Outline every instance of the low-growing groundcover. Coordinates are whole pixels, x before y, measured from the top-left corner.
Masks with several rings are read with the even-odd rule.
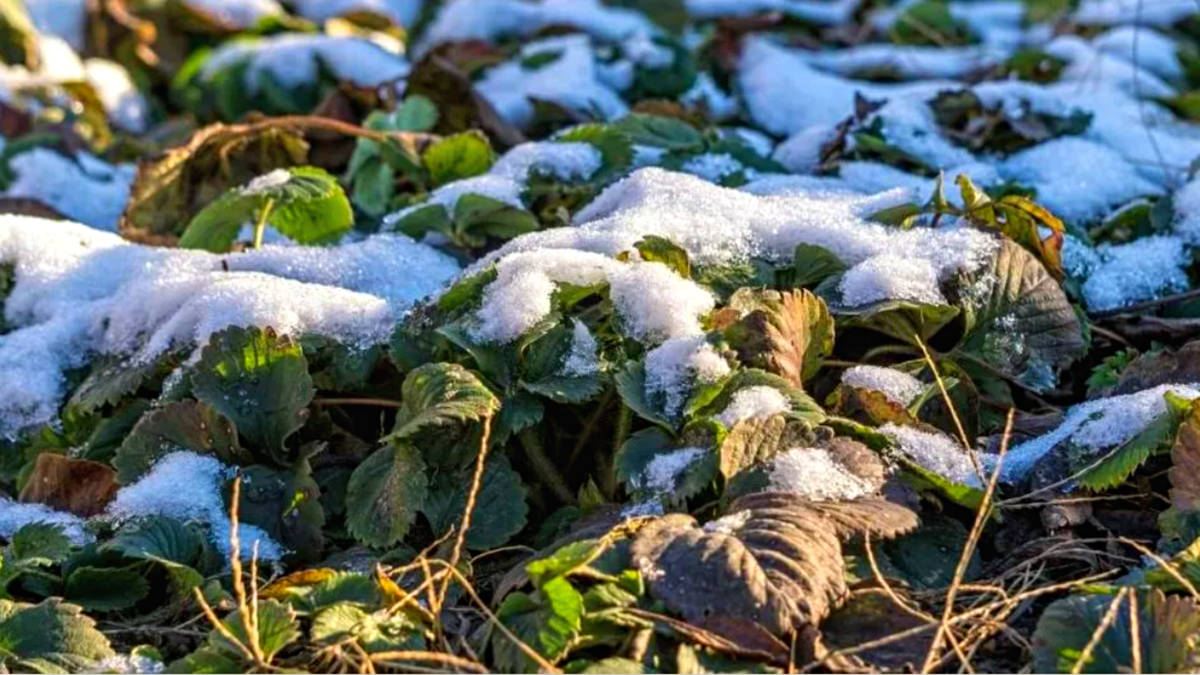
[[[865,3],[854,0],[0,0],[0,667],[10,672],[1200,672],[1200,368],[1198,112],[1200,37],[1194,0],[1128,3],[1115,0],[933,0]]]

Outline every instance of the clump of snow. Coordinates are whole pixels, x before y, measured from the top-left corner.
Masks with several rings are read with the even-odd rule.
[[[518,145],[504,154],[490,169],[489,174],[506,178],[521,184],[526,182],[531,171],[542,172],[564,181],[589,179],[601,168],[603,161],[598,149],[591,144],[580,142],[530,142]]]
[[[162,662],[146,656],[129,654],[119,654],[103,659],[95,664],[95,672],[102,673],[125,674],[152,674],[163,673],[166,667]]]
[[[1078,404],[1070,409],[1060,425],[1046,434],[1011,448],[1005,458],[1002,475],[1006,481],[1016,481],[1052,449],[1061,444],[1068,442],[1081,449],[1097,454],[1127,442],[1141,432],[1154,420],[1167,412],[1165,396],[1168,392],[1189,400],[1200,397],[1200,390],[1195,385],[1167,384],[1131,394],[1098,399]]]
[[[707,384],[715,382],[730,372],[729,365],[704,338],[703,334],[693,337],[677,338],[669,340],[646,354],[645,361],[646,380],[645,385],[645,395],[652,400],[659,399],[663,400],[662,409],[668,418],[676,418],[680,413],[695,384]]]
[[[641,34],[655,34],[659,29],[640,12],[607,6],[599,0],[542,0],[538,2],[528,2],[524,0],[457,0],[443,5],[423,34],[418,53],[422,53],[442,43],[469,40],[495,41],[503,37],[532,35],[550,26],[568,27],[581,31],[606,42],[616,42]]]
[[[681,168],[683,172],[701,177],[711,182],[718,183],[724,178],[745,170],[743,164],[727,153],[705,153],[691,158],[684,163]]]
[[[842,305],[849,307],[860,307],[884,300],[905,300],[919,303],[938,304],[948,304],[938,287],[937,273],[928,260],[916,259],[884,254],[872,258],[848,270],[839,283]]]
[[[1174,193],[1172,206],[1174,214],[1173,231],[1189,246],[1200,246],[1200,176],[1191,180]]]
[[[1183,68],[1178,56],[1178,48],[1174,40],[1159,31],[1150,28],[1126,25],[1114,28],[1093,38],[1091,42],[1093,47],[1102,52],[1139,66],[1167,80],[1177,80],[1183,78]]]
[[[91,84],[108,116],[117,127],[135,134],[145,133],[149,124],[150,104],[134,84],[127,70],[117,62],[92,57],[83,63],[87,80]]]
[[[560,372],[565,376],[581,377],[588,376],[599,372],[601,365],[597,354],[598,343],[584,322],[574,318],[571,346],[564,361]]]
[[[712,534],[721,534],[732,535],[739,531],[750,520],[752,513],[748,508],[743,510],[724,516],[706,523],[703,528],[705,532]]]
[[[425,0],[291,0],[298,14],[307,19],[319,22],[354,12],[367,11],[383,16],[400,26],[410,27],[417,19]]]
[[[66,216],[101,230],[116,231],[118,223],[127,203],[132,183],[136,175],[136,167],[131,164],[112,166],[85,152],[79,152],[74,159],[47,148],[35,147],[9,158],[9,166],[16,177],[3,194],[8,197],[32,198],[41,201]]]
[[[687,447],[667,453],[657,455],[646,467],[640,476],[631,478],[631,486],[635,489],[648,491],[660,494],[665,494],[674,490],[679,477],[698,459],[710,451],[703,448]]]
[[[852,367],[843,372],[841,382],[846,385],[876,391],[885,395],[890,401],[905,406],[913,402],[925,389],[926,385],[911,375],[896,369],[866,365]]]
[[[902,452],[919,465],[956,483],[976,487],[982,487],[982,483],[967,452],[960,443],[939,432],[928,432],[909,426],[905,426],[889,423],[879,428],[880,432],[893,438]],[[976,453],[982,468],[988,464],[982,460],[983,453]]]
[[[9,539],[24,526],[36,523],[58,526],[73,546],[83,546],[93,541],[94,537],[86,528],[86,520],[70,513],[57,511],[39,503],[20,503],[0,495],[0,537]]]
[[[853,13],[860,5],[860,0],[686,0],[686,5],[690,15],[696,18],[710,18],[748,16],[765,12],[780,12],[809,23],[827,26],[843,25],[849,21]]]
[[[603,119],[612,120],[623,116],[628,110],[628,106],[611,86],[603,82],[591,41],[586,35],[569,35],[538,40],[524,45],[518,57],[488,70],[476,83],[477,90],[507,121],[524,128],[534,120],[534,106],[530,98],[549,101],[569,109],[587,113],[597,112]],[[529,58],[554,53],[556,60],[535,69],[527,68],[523,62]]]
[[[728,120],[737,115],[739,108],[739,103],[736,97],[723,91],[707,71],[703,71],[698,74],[695,82],[691,88],[679,97],[680,104],[701,108],[706,111],[711,119],[719,122]]]
[[[985,47],[918,46],[887,44],[866,44],[840,50],[821,50],[801,55],[811,64],[821,70],[845,76],[852,76],[869,71],[886,71],[906,80],[930,78],[960,78],[1001,61],[1007,55],[1002,52]]]
[[[637,65],[650,69],[662,69],[671,67],[675,58],[674,53],[669,49],[655,42],[649,34],[644,32],[636,32],[622,42],[621,47],[624,56]]]
[[[738,423],[747,419],[766,417],[779,413],[785,412],[791,409],[791,403],[777,388],[769,386],[753,386],[738,390],[733,396],[728,404],[715,419],[727,428],[731,429]]]
[[[1168,28],[1196,13],[1196,5],[1188,0],[1154,0],[1150,2],[1141,2],[1137,0],[1082,0],[1072,16],[1073,22],[1084,25],[1110,25],[1127,24]]]
[[[856,499],[874,493],[874,487],[869,481],[852,473],[842,464],[834,459],[827,450],[818,448],[794,448],[774,457],[769,475],[769,489],[797,494],[816,501],[834,500],[839,501]]]
[[[472,330],[474,335],[485,342],[506,343],[513,341],[551,313],[553,294],[559,282],[585,286],[608,282],[612,299],[623,321],[624,330],[630,337],[655,343],[674,337],[701,333],[700,318],[714,308],[714,299],[706,289],[677,275],[663,264],[654,262],[623,263],[602,255],[585,251],[563,249],[514,254],[502,258],[497,265],[498,278],[485,289],[482,305],[476,315],[479,324]]]
[[[1180,237],[1158,235],[1141,238],[1125,244],[1101,247],[1096,251],[1099,260],[1082,285],[1082,292],[1089,308],[1093,310],[1108,310],[1155,298],[1167,293],[1185,290],[1190,286],[1186,270],[1191,265],[1191,255],[1186,250]]]
[[[150,516],[163,516],[186,522],[197,522],[209,527],[211,540],[227,558],[232,554],[230,538],[232,528],[222,496],[223,487],[236,471],[214,457],[176,450],[156,462],[150,471],[133,484],[121,488],[107,509],[107,515],[119,523]],[[238,530],[241,558],[251,559],[256,547],[259,560],[278,561],[286,551],[266,533],[255,525],[239,523]]]
[[[245,185],[239,188],[238,192],[244,196],[249,196],[258,195],[286,185],[291,179],[292,175],[287,169],[280,168],[259,176],[253,179]]]
[[[196,251],[143,247],[81,225],[17,216],[0,217],[0,262],[15,264],[16,284],[4,304],[5,319],[15,329],[0,337],[0,436],[12,436],[29,427],[53,420],[64,392],[66,371],[84,365],[95,354],[110,354],[148,361],[167,350],[203,346],[214,332],[233,325],[269,327],[293,336],[320,335],[362,348],[386,340],[396,320],[417,300],[436,291],[457,273],[457,264],[447,256],[400,235],[381,235],[337,247],[268,247],[251,253],[219,255]]]
[[[290,88],[316,83],[323,67],[337,78],[362,87],[374,87],[403,80],[409,74],[410,66],[404,58],[367,39],[361,37],[287,33],[263,38],[230,42],[218,48],[204,64],[200,74],[202,78],[210,78],[223,69],[242,63],[248,63],[245,75],[246,86],[253,92],[259,91],[263,74],[269,74],[282,86]]]
[[[832,126],[819,124],[807,128],[791,136],[777,147],[773,153],[772,158],[793,173],[812,173],[820,164],[822,150],[825,146],[836,138],[837,130]]]

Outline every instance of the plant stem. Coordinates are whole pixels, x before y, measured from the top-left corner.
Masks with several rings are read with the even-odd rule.
[[[524,450],[531,467],[547,488],[558,500],[567,505],[575,504],[576,500],[565,479],[545,453],[540,440],[532,429],[525,429],[518,433],[518,438]]]
[[[258,251],[262,246],[266,224],[274,205],[274,198],[269,198],[261,210],[257,221],[255,225],[253,243],[253,248]]]

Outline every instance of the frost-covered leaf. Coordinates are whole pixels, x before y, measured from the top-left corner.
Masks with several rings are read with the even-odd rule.
[[[79,605],[88,610],[101,611],[114,611],[130,608],[150,594],[150,586],[143,574],[133,567],[119,568],[106,568],[85,566],[76,569],[67,577],[64,595],[67,600]]]
[[[540,395],[560,403],[582,403],[600,395],[605,383],[601,373],[603,366],[596,342],[585,324],[572,326],[571,322],[560,322],[525,348],[521,360],[521,387],[527,391]]]
[[[816,438],[811,426],[796,419],[777,414],[766,417],[757,417],[744,420],[735,425],[719,447],[720,458],[719,462],[720,472],[729,481],[744,470],[757,464],[768,461],[778,454],[792,448],[811,446]]]
[[[279,462],[285,461],[285,441],[304,424],[308,415],[307,407],[315,392],[308,371],[308,365],[300,345],[288,337],[278,335],[271,329],[230,327],[214,335],[202,352],[193,374],[193,389],[196,397],[232,421],[241,435]]]
[[[581,627],[584,610],[583,597],[564,577],[557,577],[545,583],[533,595],[520,592],[508,594],[495,614],[513,634],[552,663],[563,657]],[[494,631],[490,641],[494,660],[500,671],[518,673],[536,671],[538,666],[514,644],[498,631]]]
[[[1195,600],[1185,596],[1166,596],[1158,590],[1139,590],[1137,594],[1138,634],[1142,672],[1160,673],[1189,672],[1195,669],[1199,654],[1194,637],[1200,630],[1200,611]],[[1114,600],[1111,595],[1075,595],[1053,602],[1042,614],[1033,636],[1033,669],[1040,673],[1071,672]],[[1088,673],[1133,672],[1133,631],[1127,596],[1121,599],[1115,618],[1104,631],[1081,672]]]
[[[976,152],[985,151],[1008,154],[1066,135],[1077,135],[1087,130],[1092,118],[1091,113],[1075,110],[1065,115],[1058,115],[1037,109],[1028,101],[1014,100],[987,107],[977,94],[969,89],[941,91],[929,104],[942,130],[951,140]]]
[[[1086,351],[1080,319],[1059,284],[1029,252],[1014,242],[1004,241],[992,261],[960,286],[969,329],[956,351],[963,356],[978,360],[1016,379],[1036,391],[1055,387],[1058,370],[1067,366]]]
[[[711,448],[711,440],[705,439],[695,445],[689,445],[689,440],[674,439],[659,427],[653,427],[632,434],[618,450],[614,459],[616,477],[626,484],[630,492],[644,499],[658,497],[677,502],[697,494],[716,478],[719,460],[718,454]]]
[[[422,159],[434,187],[486,173],[496,159],[487,137],[477,130],[451,135],[432,144],[423,152]]]
[[[593,180],[600,181],[623,172],[633,163],[633,144],[628,135],[614,125],[590,123],[575,126],[558,135],[555,139],[561,142],[582,142],[591,144],[600,152],[602,159],[602,169],[593,176]]]
[[[227,125],[215,124],[197,131],[186,144],[168,150],[158,157],[141,163],[121,223],[121,231],[132,236],[152,239],[162,237],[169,241],[180,235],[191,218],[207,205],[222,196],[231,188],[242,185],[273,170],[307,164],[309,146],[300,133],[283,127],[259,127],[252,125]]]
[[[117,405],[122,399],[135,394],[144,387],[157,386],[178,364],[179,358],[177,354],[167,352],[157,358],[146,361],[117,359],[110,361],[102,360],[95,363],[88,375],[72,394],[67,406],[68,411],[77,414],[91,414],[107,406]]]
[[[740,319],[724,328],[725,337],[737,351],[741,360],[748,365],[780,375],[796,387],[802,387],[804,381],[815,375],[823,358],[832,352],[834,337],[834,323],[824,302],[806,290],[779,292],[744,289],[734,294],[728,306],[741,314]]]
[[[83,613],[78,605],[67,603],[58,598],[49,598],[36,605],[0,600],[0,649],[4,660],[15,666],[14,660],[44,662],[65,670],[83,670],[91,663],[112,656],[114,652],[107,638],[95,628],[95,622]]]
[[[472,550],[486,550],[501,546],[525,526],[528,509],[526,502],[527,490],[520,476],[511,466],[505,454],[494,453],[488,458],[466,539],[466,545]],[[466,505],[467,493],[471,486],[472,471],[439,473],[431,483],[429,493],[422,510],[435,532],[440,535],[460,523]]]
[[[250,455],[240,447],[234,424],[217,410],[202,402],[188,400],[169,403],[144,415],[118,449],[112,463],[117,470],[119,483],[125,485],[131,484],[147,472],[160,458],[180,449],[203,455],[211,455],[227,463],[238,464],[251,461]]]
[[[352,475],[347,489],[346,506],[347,527],[352,535],[363,543],[378,547],[390,546],[405,536],[415,515],[425,504],[428,491],[428,480],[420,453],[409,445],[401,443],[389,443],[372,454],[357,467]]]
[[[329,244],[340,238],[353,224],[353,213],[348,199],[334,177],[319,167],[304,166],[277,170],[254,179],[245,185],[233,189],[209,204],[192,219],[179,241],[179,247],[221,252],[229,250],[244,225],[251,223],[269,225],[288,238],[300,244]]]
[[[422,366],[410,372],[405,379],[401,391],[403,406],[398,412],[394,429],[389,438],[396,440],[411,439],[420,432],[429,433],[434,431],[428,427],[452,427],[479,421],[496,413],[500,407],[499,400],[474,374],[459,365],[446,363],[435,363]]]
[[[1122,484],[1151,456],[1167,450],[1180,427],[1180,416],[1172,410],[1169,403],[1168,410],[1150,423],[1140,432],[1122,445],[1109,457],[1079,476],[1079,484],[1094,491],[1100,491],[1113,488]],[[1085,456],[1074,463],[1083,465],[1075,470],[1080,470],[1096,461],[1095,456]]]
[[[841,542],[869,531],[874,539],[892,537],[916,527],[916,515],[908,509],[877,498],[844,502],[814,502],[788,493],[759,493],[736,500],[718,527],[702,529],[691,516],[670,514],[641,528],[631,550],[634,566],[642,571],[652,595],[689,621],[696,622],[713,615],[738,617],[755,621],[779,637],[821,620],[846,591]]]

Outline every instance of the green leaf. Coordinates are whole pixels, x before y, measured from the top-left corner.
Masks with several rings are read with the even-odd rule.
[[[841,274],[847,269],[846,265],[829,250],[820,246],[808,244],[801,244],[796,247],[793,258],[794,275],[793,282],[794,287],[814,288],[827,278]]]
[[[390,128],[397,131],[426,132],[432,131],[439,119],[439,113],[436,105],[426,97],[419,95],[411,95],[406,97],[398,109],[389,116]]]
[[[266,661],[270,662],[279,652],[300,637],[299,623],[295,613],[289,606],[272,599],[259,601],[256,618],[258,641]],[[249,636],[240,615],[240,610],[236,610],[225,618],[222,623],[233,636],[244,644],[249,644]],[[218,632],[214,630],[209,634],[208,645],[233,655],[241,656],[241,651]]]
[[[232,327],[216,333],[202,351],[193,375],[193,389],[196,397],[230,419],[242,436],[267,453],[277,462],[285,462],[287,438],[305,424],[308,414],[307,407],[315,394],[305,357],[299,344],[285,336],[279,336],[271,329]]]
[[[71,543],[62,526],[48,523],[38,523],[34,522],[23,526],[13,534],[9,547],[5,554],[5,565],[17,563],[29,563],[46,566],[63,562],[70,556]]]
[[[527,391],[540,395],[560,403],[580,403],[593,399],[604,389],[604,381],[600,370],[602,366],[597,359],[597,371],[585,374],[566,374],[564,369],[572,355],[575,329],[571,322],[560,322],[525,348],[522,360],[521,387]]]
[[[487,137],[482,133],[474,130],[446,137],[434,143],[423,152],[422,159],[434,186],[440,186],[455,181],[480,175],[486,173],[496,159]]]
[[[265,216],[267,223],[292,240],[302,244],[327,244],[337,241],[353,224],[353,213],[347,197],[334,176],[317,167],[294,167],[290,169],[280,169],[257,178],[242,187],[231,190],[205,207],[189,224],[179,242],[182,248],[197,248],[215,252],[226,252],[234,242],[243,225],[256,222]]]
[[[642,418],[668,429],[674,429],[675,424],[647,399],[645,391],[646,374],[644,362],[640,361],[633,361],[614,375],[614,383],[624,405]]]
[[[601,153],[603,169],[591,178],[597,181],[622,172],[632,165],[634,155],[632,142],[629,137],[615,125],[589,123],[575,126],[559,134],[555,139],[560,142],[582,142],[591,144]]]
[[[488,457],[466,539],[466,546],[473,550],[486,550],[502,546],[525,526],[528,509],[526,502],[527,490],[520,476],[511,466],[505,455],[497,453]],[[460,522],[466,506],[467,493],[471,486],[472,472],[440,473],[433,479],[428,496],[422,510],[437,535],[441,535]]]
[[[724,335],[743,363],[781,376],[793,386],[800,389],[804,381],[814,376],[821,365],[821,360],[832,352],[834,340],[834,322],[823,300],[806,290],[780,292],[768,290],[743,289],[734,294],[729,303],[729,308],[741,315],[736,321],[724,328]]]
[[[1149,423],[1142,431],[1118,448],[1113,454],[1093,468],[1078,477],[1079,485],[1095,491],[1101,491],[1122,485],[1150,456],[1169,450],[1181,420],[1169,410]],[[1090,455],[1078,459],[1076,464],[1081,464],[1072,473],[1092,464],[1096,458]]]
[[[924,517],[920,528],[916,531],[885,543],[883,549],[895,570],[912,588],[919,590],[935,590],[947,588],[953,581],[957,565],[966,544],[968,532],[958,520],[947,517]],[[982,564],[977,550],[970,559],[963,580],[968,582],[978,577],[982,570]]]
[[[637,498],[645,499],[659,497],[680,501],[698,493],[710,484],[718,474],[719,454],[707,447],[692,447],[674,439],[660,428],[653,427],[632,434],[618,450],[614,459],[614,469],[617,476]]]
[[[556,578],[546,582],[534,596],[518,592],[507,595],[497,612],[497,617],[517,637],[552,663],[564,657],[571,643],[581,628],[584,609],[583,598],[566,579]],[[534,672],[538,666],[511,641],[497,631],[492,633],[491,641],[494,659],[500,670],[513,673]]]
[[[78,605],[67,603],[58,598],[49,598],[36,605],[0,600],[0,651],[7,659],[36,660],[43,661],[62,669],[85,670],[89,663],[113,656],[114,652],[107,638],[95,628],[95,622],[84,614]]]
[[[105,611],[114,611],[130,608],[150,594],[150,587],[143,575],[133,567],[119,568],[103,568],[86,566],[74,570],[66,580],[65,597],[68,601],[73,602],[88,610]]]
[[[365,544],[377,547],[387,547],[400,540],[408,531],[416,512],[423,508],[428,494],[428,480],[420,453],[406,444],[389,444],[373,453],[357,467],[352,475],[347,489],[346,506],[347,527],[352,535]]]
[[[324,542],[323,528],[326,518],[320,500],[320,487],[313,478],[308,458],[302,458],[286,469],[274,469],[261,463],[242,469],[243,484],[241,491],[241,521],[260,527],[273,539],[281,543],[301,562],[312,562],[320,558]]]
[[[1121,603],[1113,620],[1100,634],[1099,640],[1081,671],[1085,673],[1108,673],[1133,672],[1133,629],[1128,597],[1118,599],[1108,595],[1076,595],[1053,602],[1043,611],[1033,635],[1033,670],[1040,673],[1071,672],[1115,599]],[[1184,596],[1166,596],[1160,591],[1139,590],[1137,594],[1138,640],[1142,672],[1159,673],[1185,672],[1192,669],[1198,655],[1194,640],[1200,629],[1200,612],[1195,600]]]
[[[232,422],[218,411],[202,402],[189,400],[169,403],[144,415],[118,449],[112,463],[117,470],[119,483],[130,484],[146,473],[160,458],[177,450],[187,450],[198,454],[214,456],[226,463],[238,464],[251,461],[251,456],[240,447],[236,430]]]
[[[662,263],[682,277],[686,279],[691,277],[691,269],[688,255],[686,251],[666,238],[655,235],[646,235],[634,245],[645,261]]]
[[[347,603],[339,603],[322,610],[313,617],[310,638],[318,646],[335,646],[353,640],[368,653],[388,651],[425,651],[426,642],[421,632],[422,626],[404,612],[393,613],[385,611],[370,613],[357,606]]]
[[[627,135],[633,144],[665,149],[669,151],[690,152],[703,150],[704,139],[701,133],[692,125],[675,118],[639,113],[631,113],[613,125]]]
[[[463,245],[474,246],[483,246],[486,242],[486,237],[493,237],[499,239],[510,239],[519,235],[540,230],[540,223],[531,213],[501,201],[477,194],[469,193],[461,196],[455,206],[452,239]]]
[[[411,438],[420,432],[428,433],[434,430],[428,427],[456,426],[479,421],[496,413],[500,408],[499,400],[473,373],[456,364],[436,363],[422,366],[410,372],[406,377],[402,386],[402,396],[403,406],[398,413],[394,429],[389,438],[399,440]]]
[[[929,490],[973,511],[977,511],[982,506],[984,494],[982,490],[977,487],[956,483],[902,456],[898,461],[905,470],[903,476],[904,481],[917,490]]]
[[[177,597],[183,597],[195,587],[203,583],[203,577],[195,568],[203,565],[204,541],[194,528],[171,518],[155,516],[122,527],[111,540],[101,546],[100,551],[115,551],[128,558],[152,561],[164,567],[169,575]]]
[[[925,0],[906,7],[895,20],[890,37],[893,43],[907,45],[925,45],[942,47],[967,45],[973,41],[969,28],[952,15],[947,4],[938,0]]]

